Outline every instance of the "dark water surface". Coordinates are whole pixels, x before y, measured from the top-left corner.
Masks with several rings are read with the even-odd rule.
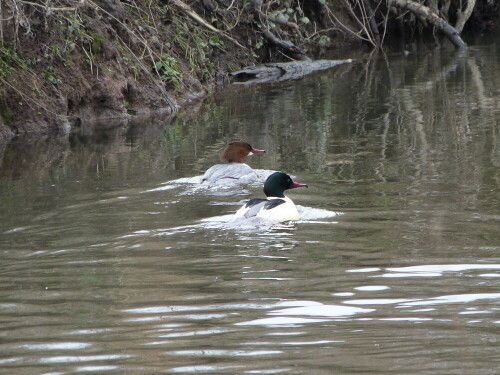
[[[500,44],[476,44],[460,56],[447,49],[375,57],[369,61],[360,60],[299,81],[269,86],[231,88],[204,103],[200,112],[182,114],[171,123],[138,124],[99,133],[83,132],[57,138],[16,140],[0,149],[0,373],[5,374],[161,374],[165,373],[204,374],[499,374],[500,358]],[[269,152],[248,161],[254,168],[285,170],[311,187],[292,191],[289,196],[311,216],[295,224],[253,229],[224,226],[216,219],[235,212],[242,199],[261,194],[258,186],[239,190],[199,190],[188,184],[162,184],[170,180],[198,175],[217,161],[217,153],[228,140],[244,139]],[[328,210],[336,216],[316,218],[314,209]]]

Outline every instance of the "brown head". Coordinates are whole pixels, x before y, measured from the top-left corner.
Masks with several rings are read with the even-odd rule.
[[[241,141],[236,141],[229,143],[222,153],[220,159],[224,161],[231,163],[243,163],[243,159],[247,156],[256,153],[265,153],[265,150],[256,149],[252,147],[249,143]]]

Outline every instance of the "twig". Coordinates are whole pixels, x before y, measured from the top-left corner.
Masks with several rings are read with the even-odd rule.
[[[384,20],[383,34],[381,40],[381,45],[382,47],[385,39],[385,38],[387,30],[387,26],[389,15],[390,9],[391,8],[387,7],[387,11],[385,15]]]
[[[333,28],[324,29],[320,30],[318,30],[309,35],[306,39],[309,40],[313,38],[317,35],[327,33],[332,32],[339,29],[337,27],[333,27]]]
[[[374,41],[377,47],[379,47],[381,43],[380,35],[375,17],[374,11],[372,9],[368,1],[369,0],[363,0],[362,4],[364,8],[364,12],[367,18],[370,28],[372,35],[372,39],[374,39]]]
[[[214,32],[222,36],[231,41],[240,47],[246,50],[246,48],[237,41],[228,35],[209,24],[201,17],[191,9],[191,7],[180,0],[172,0],[173,4],[181,10],[187,14],[193,19],[205,27]]]
[[[236,0],[232,0],[231,4],[229,6],[226,10],[227,11],[229,11],[233,5],[235,1]]]
[[[4,84],[9,87],[17,93],[32,110],[34,110],[33,106],[29,103],[31,102],[39,108],[44,110],[49,113],[57,117],[59,117],[66,118],[67,116],[59,114],[50,110],[41,104],[36,100],[25,94],[7,81],[1,77],[0,78],[0,82]]]
[[[4,44],[3,31],[3,10],[2,5],[3,1],[0,1],[0,46],[4,47],[3,46]]]
[[[332,23],[335,23],[339,25],[342,30],[349,34],[350,34],[359,39],[370,42],[370,40],[362,37],[360,34],[355,32],[343,24],[335,15],[330,9],[329,7],[326,7],[329,16]]]
[[[78,6],[74,7],[49,7],[45,5],[40,4],[27,1],[23,0],[14,0],[14,2],[18,2],[23,4],[42,8],[46,10],[48,12],[57,12],[59,11],[64,12],[73,11],[77,10]],[[84,2],[82,1],[79,3],[81,4]]]
[[[151,7],[152,0],[150,0],[148,4],[148,8],[153,25],[156,32],[158,32],[157,26],[152,12]]]

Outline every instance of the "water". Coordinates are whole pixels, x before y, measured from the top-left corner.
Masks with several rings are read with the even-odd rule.
[[[391,374],[497,374],[500,325],[500,133],[500,44],[488,43],[474,45],[462,56],[447,50],[417,51],[409,56],[393,53],[355,62],[299,81],[263,87],[230,88],[203,103],[199,111],[180,114],[173,122],[159,120],[148,126],[142,122],[103,132],[82,131],[67,137],[17,140],[3,147],[0,159],[0,374],[62,374],[85,373],[112,374],[325,374],[348,373]],[[171,181],[198,175],[217,161],[217,152],[231,139],[243,139],[269,152],[248,162],[258,170],[284,170],[311,187],[289,193],[304,215],[299,223],[257,227],[229,225],[228,220],[244,199],[262,194],[258,185],[237,189],[201,189],[196,185]]]

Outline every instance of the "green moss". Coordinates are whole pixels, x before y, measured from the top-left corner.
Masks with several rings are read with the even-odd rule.
[[[46,72],[42,72],[42,75],[46,80],[54,85],[58,85],[62,83],[62,81],[53,74],[53,73],[45,71]]]
[[[11,49],[7,48],[0,48],[0,77],[5,77],[11,74],[14,69],[12,66],[13,62],[13,52]]]
[[[12,114],[9,109],[3,101],[0,101],[0,116],[2,119],[4,123],[8,125],[12,120]]]
[[[153,70],[157,72],[161,78],[166,80],[172,83],[177,87],[181,83],[182,75],[179,65],[176,59],[169,55],[163,55],[159,61],[154,64]]]
[[[100,53],[102,49],[103,37],[100,35],[96,33],[91,34],[91,36],[92,40],[91,47],[92,52],[96,54]]]

